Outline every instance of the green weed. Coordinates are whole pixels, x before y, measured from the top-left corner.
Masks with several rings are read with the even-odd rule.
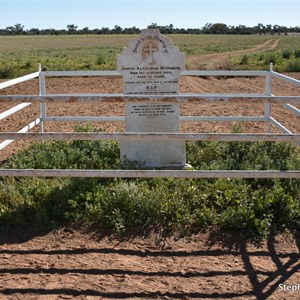
[[[286,49],[282,51],[282,57],[285,59],[290,59],[291,58],[293,54],[291,50],[290,49]]]
[[[300,180],[252,179],[178,179],[166,178],[144,179],[86,178],[1,178],[0,183],[0,228],[4,229],[13,226],[26,226],[41,228],[53,228],[64,225],[96,226],[100,228],[108,228],[119,234],[135,228],[146,230],[157,228],[179,232],[184,235],[199,229],[210,226],[233,230],[246,237],[264,238],[270,234],[286,230],[297,230],[300,224]],[[195,169],[256,169],[260,170],[271,169],[279,170],[300,169],[300,151],[298,146],[288,143],[216,142],[188,142],[187,147],[187,158]],[[4,168],[75,168],[116,169],[120,167],[119,148],[117,143],[104,141],[75,141],[71,142],[45,142],[37,143],[12,158],[0,167]],[[76,131],[94,131],[93,126],[76,127]]]
[[[0,79],[14,78],[16,75],[16,68],[11,64],[5,64],[2,66],[0,66]]]
[[[295,58],[300,58],[300,49],[297,49],[295,50],[294,51]]]

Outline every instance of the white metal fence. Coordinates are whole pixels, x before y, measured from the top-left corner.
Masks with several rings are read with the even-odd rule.
[[[265,92],[261,94],[217,94],[185,93],[174,95],[138,95],[114,94],[46,94],[46,77],[91,76],[122,76],[117,71],[54,71],[42,72],[39,65],[39,71],[19,78],[0,83],[0,90],[34,78],[39,78],[39,95],[0,95],[0,101],[20,101],[18,105],[0,114],[1,120],[21,110],[35,102],[40,102],[40,116],[35,120],[17,132],[0,132],[0,140],[4,140],[0,145],[0,151],[15,140],[141,140],[160,140],[164,139],[192,141],[268,141],[293,142],[300,143],[300,134],[294,134],[271,115],[272,103],[280,103],[288,110],[299,117],[300,111],[295,105],[300,105],[300,96],[277,96],[272,93],[272,78],[277,78],[299,87],[300,81],[282,74],[273,71],[270,64],[270,71],[204,71],[200,70],[182,71],[181,76],[234,76],[238,77],[261,76],[265,78]],[[87,102],[133,101],[150,102],[164,102],[197,103],[205,101],[231,101],[235,99],[244,99],[248,102],[260,100],[264,105],[264,115],[250,116],[180,116],[180,121],[262,121],[278,128],[284,134],[240,134],[212,133],[208,134],[200,133],[100,133],[43,132],[45,122],[94,121],[122,122],[126,120],[124,116],[99,116],[95,117],[87,116],[82,117],[76,116],[47,116],[47,102],[72,102],[76,101]],[[221,170],[212,171],[202,170],[73,170],[46,170],[42,169],[32,170],[0,169],[0,176],[14,176],[81,177],[172,177],[197,178],[300,178],[300,170],[282,171],[268,170],[264,171],[252,170],[237,170],[233,171]],[[40,124],[40,132],[27,132],[31,129]]]

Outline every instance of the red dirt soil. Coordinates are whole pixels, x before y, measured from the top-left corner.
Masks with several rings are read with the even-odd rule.
[[[299,257],[300,241],[288,234],[270,238],[258,246],[240,241],[237,237],[212,233],[203,233],[184,239],[174,237],[164,238],[154,233],[147,237],[133,236],[122,240],[106,235],[61,229],[57,231],[45,234],[24,231],[0,236],[0,299],[176,299],[300,299],[300,286]],[[264,79],[254,78],[209,78],[187,77],[181,80],[181,92],[222,93],[251,93],[264,92]],[[121,79],[105,78],[49,78],[47,82],[47,93],[103,93],[122,92],[123,86]],[[263,115],[263,105],[258,102],[236,100],[232,102],[204,102],[200,104],[181,104],[182,115]],[[48,115],[62,116],[71,115],[124,115],[123,106],[114,104],[76,103],[48,104]],[[0,126],[0,131],[16,131],[38,117],[39,113],[39,106],[35,104],[4,120]],[[231,132],[232,124],[213,122],[205,123],[184,123],[181,128],[182,132]],[[295,133],[300,133],[300,119],[278,105],[273,105],[272,115]],[[1,91],[2,94],[38,94],[38,80],[34,80]],[[278,80],[273,80],[273,94],[278,95],[299,95],[299,89]],[[2,152],[0,161],[8,158],[27,144],[26,142],[14,142]],[[267,132],[267,125],[255,122],[241,124],[243,132]],[[74,124],[60,123],[46,123],[46,131],[72,131]],[[96,126],[106,131],[121,131],[123,127],[122,123],[97,123]],[[7,102],[0,102],[0,113],[10,108],[13,104]],[[300,79],[300,74],[289,74],[294,77]],[[295,291],[288,291],[294,286]]]
[[[213,232],[199,234],[183,239],[174,237],[162,238],[158,233],[147,236],[129,236],[123,240],[108,235],[104,236],[97,234],[62,229],[45,235],[22,232],[0,238],[0,299],[167,299],[283,299],[300,299],[300,286],[299,257],[300,241],[287,234],[270,238],[258,246],[240,241],[236,237]]]

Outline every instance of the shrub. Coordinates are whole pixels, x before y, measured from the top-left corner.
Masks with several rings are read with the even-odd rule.
[[[300,72],[300,60],[293,60],[289,61],[289,62],[286,67],[286,72]]]
[[[285,59],[290,59],[291,58],[293,54],[291,50],[287,49],[285,50],[283,50],[282,53],[282,57]]]
[[[100,52],[96,60],[96,64],[101,65],[106,63],[106,55],[104,53]]]
[[[0,79],[7,79],[16,77],[16,72],[15,68],[11,65],[5,64],[7,65],[5,65],[1,67],[0,65]]]
[[[297,50],[294,50],[294,54],[296,58],[300,58],[300,50],[299,49],[295,49]]]
[[[142,179],[90,178],[1,178],[0,183],[0,229],[12,226],[29,226],[51,228],[67,224],[78,224],[82,226],[96,226],[100,228],[109,228],[120,234],[134,228],[145,230],[155,227],[187,234],[197,229],[210,226],[234,230],[241,235],[262,238],[285,229],[296,230],[300,224],[300,180],[252,179],[184,179],[164,178]],[[279,170],[300,169],[300,151],[298,146],[289,143],[237,142],[189,142],[187,146],[187,158],[195,169],[275,169]],[[2,168],[77,168],[117,169],[120,164],[118,143],[103,141],[81,141],[59,142],[43,142],[34,144],[2,165]],[[91,126],[76,127],[76,131],[95,131]]]
[[[265,65],[269,65],[271,63],[275,64],[274,65],[278,63],[279,62],[279,58],[278,53],[274,52],[269,52],[265,54],[264,53],[264,58],[263,62]]]
[[[249,62],[248,55],[243,55],[241,59],[240,65],[247,65]]]

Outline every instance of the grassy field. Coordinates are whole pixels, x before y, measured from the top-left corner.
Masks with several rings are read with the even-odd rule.
[[[116,70],[116,57],[134,36],[130,35],[68,35],[66,36],[0,36],[0,78],[11,78],[26,74],[37,70],[37,64],[41,63],[44,70]],[[188,56],[191,55],[197,55],[235,51],[253,48],[271,39],[280,39],[277,49],[264,54],[260,53],[237,57],[231,60],[232,68],[238,69],[257,68],[265,68],[269,61],[273,59],[281,71],[285,71],[292,64],[298,64],[299,57],[294,53],[300,50],[300,36],[294,36],[248,35],[171,35],[170,37],[175,45]]]

